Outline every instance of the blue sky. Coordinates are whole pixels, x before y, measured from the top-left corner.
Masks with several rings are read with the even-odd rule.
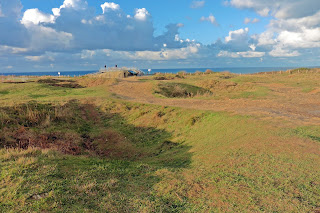
[[[173,0],[152,1],[148,0],[116,0],[112,1],[92,0],[0,0],[0,72],[75,70],[93,70],[98,69],[106,64],[110,66],[114,64],[144,68],[234,67],[301,66],[318,66],[320,58],[320,2],[312,0],[280,0],[276,1],[254,0]]]
[[[205,1],[204,6],[197,9],[191,8],[193,1],[191,0],[164,0],[158,3],[148,0],[138,0],[134,1],[126,0],[116,0],[115,3],[119,4],[126,14],[133,14],[135,8],[147,8],[153,19],[155,31],[155,35],[163,34],[165,30],[165,26],[171,23],[183,23],[184,27],[180,31],[182,37],[196,40],[205,44],[210,44],[214,42],[219,38],[223,38],[227,32],[245,27],[244,20],[246,17],[255,18],[260,17],[254,11],[246,10],[241,10],[231,7],[227,7],[224,5],[224,1]],[[22,0],[23,7],[23,11],[34,8],[39,8],[42,12],[51,13],[52,8],[59,7],[63,4],[63,0]],[[251,33],[261,33],[265,28],[268,23],[269,18],[265,17],[261,17],[259,18],[262,23],[256,25],[251,29]],[[201,22],[200,19],[203,16],[208,16],[212,13],[219,21],[219,26],[214,26],[208,22]],[[97,15],[102,12],[101,5],[106,1],[98,0],[92,0],[87,3],[92,7],[94,7]]]

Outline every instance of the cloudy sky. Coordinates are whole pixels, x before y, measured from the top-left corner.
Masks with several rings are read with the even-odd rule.
[[[106,65],[134,66],[140,68],[239,67],[312,66],[320,66],[320,1],[316,0],[168,0],[117,0],[111,1],[93,0],[0,0],[0,72],[54,71],[61,70],[95,70]]]

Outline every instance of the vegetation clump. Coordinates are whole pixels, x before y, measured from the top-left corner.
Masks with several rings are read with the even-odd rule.
[[[186,76],[187,74],[187,72],[183,70],[181,72],[180,70],[177,74],[177,76],[182,77]]]
[[[173,77],[174,78],[166,76],[162,75],[164,76],[156,76],[155,75],[154,80],[171,80],[175,78]]]
[[[234,82],[227,81],[223,81],[211,79],[209,80],[205,80],[199,83],[200,86],[208,90],[214,91],[217,90],[223,90],[235,88],[238,84]]]
[[[187,84],[177,83],[166,83],[162,84],[159,84],[158,86],[159,90],[155,92],[169,98],[191,98],[197,95],[202,95],[209,92],[207,91],[209,90],[203,89],[203,88]]]
[[[204,74],[204,73],[200,71],[197,71],[193,74],[196,75],[200,75]]]
[[[184,75],[180,74],[168,74],[158,73],[154,75],[153,79],[156,80],[173,80],[177,78],[184,78]]]
[[[230,79],[234,77],[235,75],[231,73],[228,71],[224,71],[219,73],[219,78],[222,79]]]
[[[84,88],[83,86],[77,83],[75,82],[77,81],[71,80],[54,79],[47,78],[49,79],[42,79],[38,80],[39,83],[46,84],[50,86],[58,87],[69,88]]]
[[[12,148],[27,149],[31,147],[37,147],[43,149],[55,149],[61,151],[62,153],[76,155],[88,153],[94,153],[101,156],[120,158],[131,158],[136,154],[132,144],[122,135],[117,131],[113,129],[103,128],[103,117],[107,116],[98,111],[93,105],[85,104],[81,104],[76,101],[71,101],[63,105],[40,104],[33,102],[14,107],[10,107],[0,108],[0,148]]]
[[[10,93],[8,90],[1,90],[0,93],[2,95],[6,95]]]
[[[215,72],[210,69],[207,69],[205,72],[205,74],[213,74]]]

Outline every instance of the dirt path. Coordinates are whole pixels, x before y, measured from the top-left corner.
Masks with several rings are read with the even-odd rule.
[[[115,85],[110,88],[110,92],[114,93],[119,97],[126,100],[135,102],[152,104],[170,106],[174,106],[193,109],[221,111],[225,111],[237,114],[258,116],[260,119],[278,121],[283,124],[286,120],[288,125],[320,125],[320,94],[315,92],[307,93],[303,93],[297,88],[287,87],[280,84],[264,84],[263,86],[267,87],[271,90],[274,97],[260,100],[246,99],[209,100],[205,100],[193,98],[192,99],[174,98],[160,98],[153,95],[153,84],[150,82],[145,82],[134,79],[124,79],[119,82],[119,84]]]

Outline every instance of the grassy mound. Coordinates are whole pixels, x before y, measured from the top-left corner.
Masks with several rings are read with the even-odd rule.
[[[45,84],[56,87],[71,88],[84,88],[84,87],[77,83],[75,82],[77,81],[71,80],[54,79],[49,79],[49,78],[47,79],[41,79],[37,81],[40,83]]]
[[[153,78],[155,80],[171,80],[184,78],[184,74],[183,73],[173,74],[168,74],[158,73],[154,75]]]
[[[187,84],[177,83],[163,83],[158,85],[159,90],[155,92],[169,98],[188,98],[193,97],[197,95],[202,95],[208,93],[209,93],[209,91],[200,87],[195,86]]]
[[[156,155],[159,149],[161,150],[168,145],[167,133],[150,129],[136,128],[129,125],[125,125],[123,119],[118,114],[103,112],[90,104],[80,104],[77,100],[73,100],[63,105],[40,104],[36,102],[32,102],[14,107],[6,107],[0,108],[0,148],[12,148],[27,149],[31,147],[37,147],[43,149],[54,149],[66,154],[78,155],[85,154],[101,156],[114,159],[122,159],[133,160]],[[138,140],[142,137],[141,132],[145,133],[149,132],[150,136],[161,135],[159,139],[163,138],[163,141],[149,141],[144,136],[145,144]],[[144,145],[150,147],[147,152],[141,149]],[[114,128],[111,124],[121,122],[121,127],[116,125]],[[131,135],[135,135],[134,139]]]
[[[71,101],[66,104],[54,106],[50,104],[40,104],[33,102],[14,107],[10,107],[0,108],[0,147],[27,149],[30,147],[38,147],[44,149],[48,148],[58,150],[66,154],[71,154],[76,155],[83,154],[87,152],[93,152],[100,155],[107,156],[115,156],[121,158],[125,158],[133,157],[135,152],[131,144],[119,133],[111,129],[104,129],[102,120],[105,115],[95,109],[92,105],[86,104],[81,104],[76,101]]]
[[[234,89],[238,84],[234,82],[226,81],[222,81],[210,79],[211,80],[206,80],[199,83],[200,86],[204,88],[212,91],[219,90],[223,90]]]
[[[150,126],[144,127],[131,124],[118,112],[130,111],[134,114],[139,110],[138,106],[134,106],[111,103],[101,108],[88,104],[82,104],[77,101],[71,101],[62,105],[43,104],[32,102],[14,107],[0,107],[0,168],[0,211],[28,211],[103,211],[107,210],[113,212],[138,211],[173,211],[176,207],[175,203],[166,201],[155,196],[151,191],[153,185],[160,181],[153,173],[157,170],[164,168],[183,168],[189,166],[191,154],[187,153],[190,147],[171,141],[171,134],[163,130]],[[156,110],[147,114],[160,122],[166,117],[164,112]],[[139,116],[145,116],[142,112]]]

